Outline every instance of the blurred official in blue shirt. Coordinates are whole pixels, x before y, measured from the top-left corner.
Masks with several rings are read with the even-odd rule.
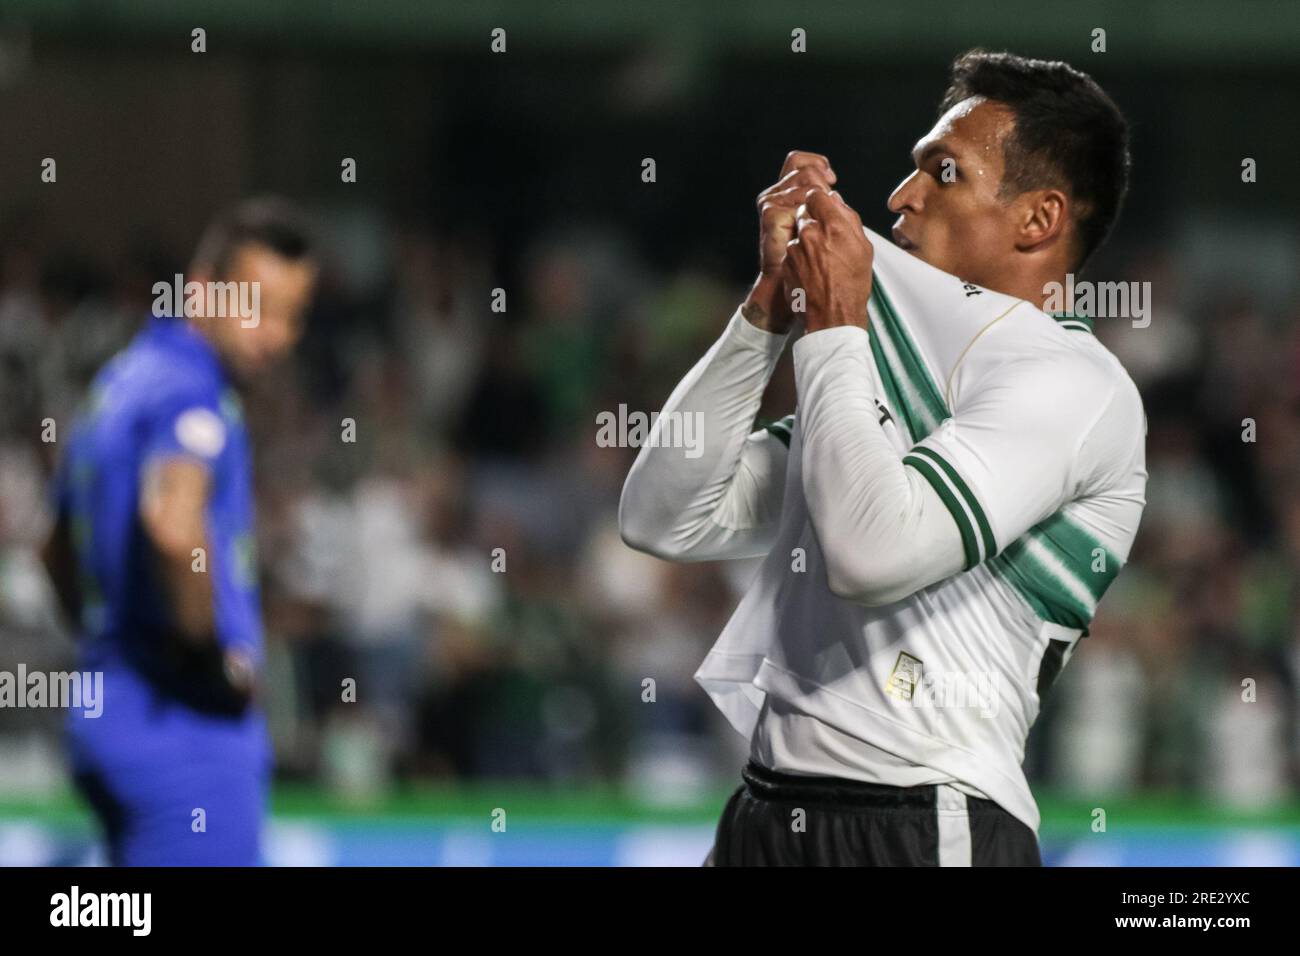
[[[67,723],[75,781],[102,821],[114,865],[257,865],[271,758],[268,736],[255,691],[264,655],[257,580],[251,455],[238,386],[288,354],[299,339],[318,273],[308,236],[295,210],[277,200],[252,200],[214,221],[201,240],[189,273],[155,285],[154,314],[132,342],[97,374],[62,456],[53,488],[57,519],[44,555],[64,607],[78,624],[82,670],[104,673],[103,714],[95,719],[73,710]]]

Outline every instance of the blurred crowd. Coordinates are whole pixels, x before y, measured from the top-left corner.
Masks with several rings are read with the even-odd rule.
[[[531,779],[559,784],[620,783],[650,797],[680,800],[733,779],[746,749],[691,677],[754,572],[754,562],[673,566],[628,550],[619,539],[615,506],[635,449],[598,447],[596,414],[619,407],[653,412],[720,330],[744,291],[712,263],[661,274],[616,230],[597,224],[542,236],[503,270],[498,249],[480,235],[417,223],[340,224],[329,217],[327,276],[295,360],[251,388],[246,406],[256,445],[259,545],[268,651],[266,698],[281,778],[313,781],[362,801],[409,780]],[[1152,249],[1125,256],[1132,278],[1151,281],[1155,311],[1149,328],[1101,318],[1097,330],[1138,382],[1148,406],[1148,505],[1132,558],[1056,688],[1030,743],[1030,778],[1067,795],[1111,795],[1158,789],[1251,806],[1287,799],[1297,779],[1300,559],[1300,317],[1294,297],[1260,301],[1245,287],[1203,287],[1189,261]],[[44,485],[59,443],[41,440],[48,420],[63,436],[90,376],[146,319],[152,283],[183,269],[186,250],[136,244],[111,263],[69,256],[16,230],[0,242],[0,669],[71,667],[73,646],[35,554],[49,521]],[[0,790],[42,791],[62,785],[59,713],[0,709]],[[764,416],[778,418],[795,404],[787,358],[765,401]]]

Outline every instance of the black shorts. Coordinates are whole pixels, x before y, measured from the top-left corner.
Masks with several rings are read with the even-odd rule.
[[[1041,866],[1039,847],[1033,830],[992,801],[967,796],[948,786],[897,787],[823,777],[806,777],[773,772],[751,762],[742,771],[744,782],[728,800],[718,825],[715,844],[708,863],[717,866]]]

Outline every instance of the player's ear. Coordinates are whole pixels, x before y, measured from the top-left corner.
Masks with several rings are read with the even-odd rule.
[[[1017,246],[1021,251],[1027,251],[1064,236],[1070,208],[1069,198],[1060,190],[1056,189],[1029,190],[1021,197],[1024,201],[1020,210]]]

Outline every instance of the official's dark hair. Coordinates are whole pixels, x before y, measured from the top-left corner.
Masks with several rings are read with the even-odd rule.
[[[1004,140],[1004,174],[1001,194],[1009,198],[1033,189],[1060,188],[1071,197],[1078,240],[1076,270],[1102,244],[1116,220],[1127,191],[1130,167],[1128,124],[1118,107],[1091,77],[1063,62],[1030,59],[1008,53],[974,49],[958,57],[952,64],[951,81],[940,107],[940,115],[968,97],[979,96],[1007,105],[1015,115],[1014,131]]]
[[[217,217],[207,228],[200,239],[192,263],[193,270],[207,272],[216,277],[223,277],[236,251],[246,244],[262,245],[290,261],[312,258],[314,254],[314,242],[305,217],[297,207],[285,200],[274,197],[261,197],[243,201]]]

